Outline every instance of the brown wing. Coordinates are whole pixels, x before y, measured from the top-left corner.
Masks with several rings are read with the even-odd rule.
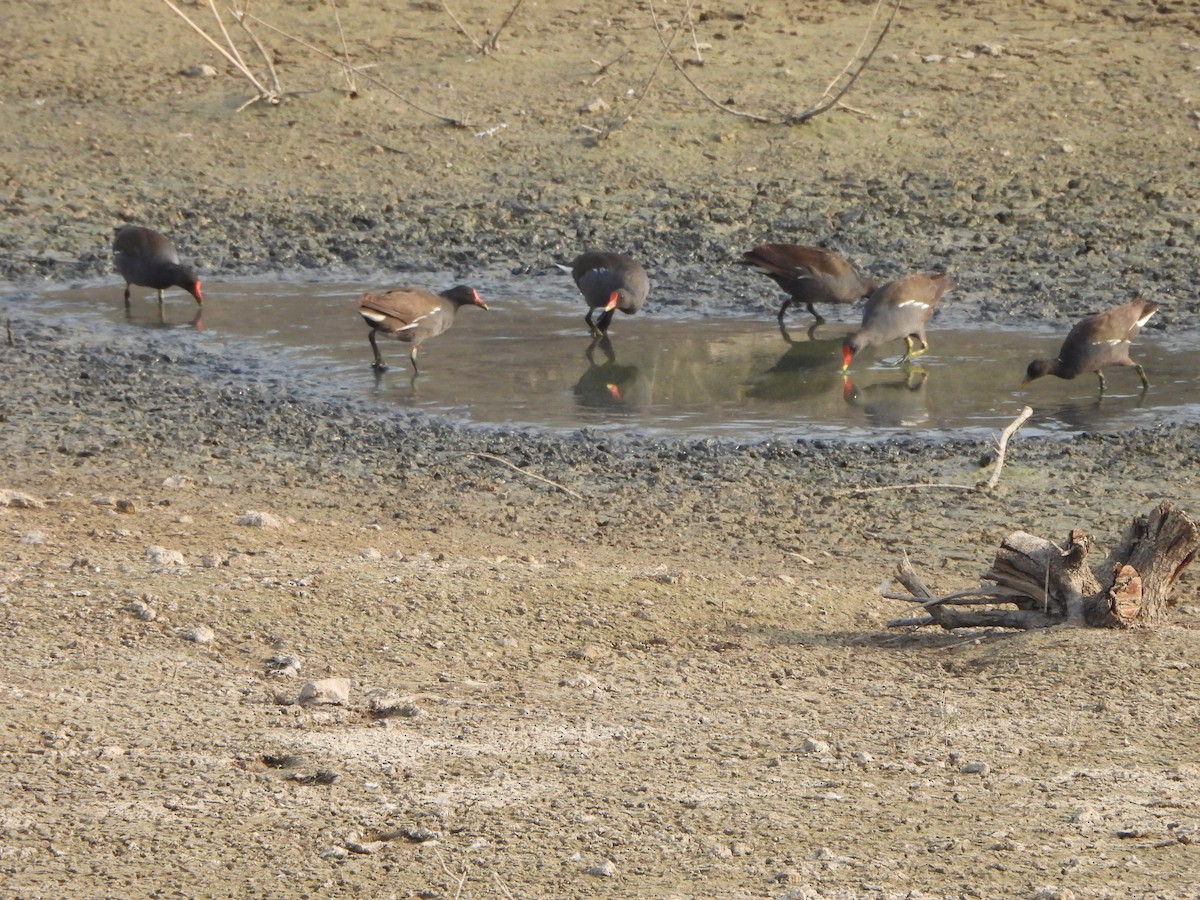
[[[418,333],[429,335],[438,333],[443,305],[449,302],[436,295],[423,291],[395,290],[382,293],[364,293],[358,301],[358,310],[365,320],[374,327],[393,334],[402,339],[410,339]]]

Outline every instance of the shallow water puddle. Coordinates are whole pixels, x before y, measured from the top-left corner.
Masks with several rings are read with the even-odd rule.
[[[367,397],[384,405],[411,407],[476,423],[573,429],[588,427],[696,437],[711,435],[748,441],[799,435],[866,440],[904,432],[941,435],[993,433],[1005,427],[1027,403],[1036,411],[1025,432],[1067,434],[1200,418],[1196,354],[1183,338],[1143,331],[1133,350],[1152,382],[1144,396],[1133,369],[1108,369],[1108,390],[1101,403],[1094,375],[1067,382],[1047,377],[1022,390],[1019,384],[1030,358],[1055,354],[1064,334],[950,327],[936,319],[929,330],[931,352],[906,369],[890,365],[903,350],[903,342],[864,351],[844,380],[840,371],[840,341],[852,329],[857,310],[837,310],[840,319],[809,332],[810,318],[798,313],[781,332],[773,316],[703,315],[659,307],[633,317],[616,316],[608,343],[593,343],[582,321],[586,308],[566,276],[516,279],[478,284],[491,310],[463,308],[450,331],[425,343],[420,353],[421,375],[413,378],[407,344],[380,339],[388,371],[375,374],[365,325],[354,310],[363,283],[309,283],[260,280],[206,283],[200,340],[256,348],[267,366],[296,381]],[[119,283],[47,292],[37,302],[97,316],[103,328],[174,328],[189,332],[196,307],[187,296],[172,290],[161,319],[153,293],[137,289],[127,318]],[[379,283],[402,285],[402,278]]]

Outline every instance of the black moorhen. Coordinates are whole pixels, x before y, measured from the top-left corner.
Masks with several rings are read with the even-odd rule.
[[[909,274],[885,285],[873,292],[864,309],[861,328],[846,338],[843,347],[843,371],[849,368],[852,357],[865,347],[903,338],[906,345],[906,351],[900,365],[926,352],[929,346],[924,331],[940,298],[956,286],[956,282],[945,273]],[[920,342],[920,349],[914,349],[914,338]]]
[[[777,318],[782,322],[786,310],[793,303],[803,303],[819,324],[826,320],[814,309],[814,303],[833,304],[849,304],[870,296],[877,286],[872,279],[860,275],[849,262],[835,252],[819,248],[789,244],[762,244],[745,253],[739,263],[758,269],[777,283],[789,296],[780,307]]]
[[[358,311],[370,327],[369,338],[374,354],[374,368],[378,371],[387,370],[375,340],[378,331],[401,341],[413,344],[410,356],[414,371],[418,375],[417,356],[419,347],[426,340],[442,333],[452,326],[457,310],[463,305],[475,305],[487,311],[488,306],[474,289],[462,284],[437,294],[419,289],[401,289],[378,293],[365,292],[358,301]]]
[[[1054,375],[1063,379],[1071,379],[1088,372],[1094,372],[1099,379],[1100,393],[1104,392],[1106,385],[1102,369],[1111,366],[1130,366],[1136,369],[1144,390],[1150,386],[1143,367],[1129,357],[1130,344],[1140,330],[1158,309],[1157,305],[1140,298],[1131,302],[1085,318],[1075,324],[1064,341],[1056,359],[1035,359],[1029,365],[1022,386],[1045,375]]]
[[[152,229],[139,226],[127,225],[117,230],[112,245],[115,269],[126,281],[124,298],[127,308],[130,303],[130,284],[157,289],[159,305],[163,304],[163,291],[172,286],[182,288],[192,295],[198,304],[202,303],[201,283],[192,269],[181,264],[178,254],[171,240],[164,235]]]
[[[569,267],[558,264],[560,270],[570,273],[589,306],[585,320],[592,334],[597,337],[606,334],[615,309],[631,316],[641,309],[648,295],[650,285],[645,269],[628,255],[616,253],[586,252],[576,258]],[[593,324],[593,315],[598,308],[602,310],[599,320]]]

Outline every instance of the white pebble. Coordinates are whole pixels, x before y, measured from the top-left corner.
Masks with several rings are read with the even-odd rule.
[[[826,742],[812,738],[808,738],[802,743],[800,748],[802,752],[813,754],[827,754],[830,750],[830,745]]]
[[[616,865],[611,861],[607,860],[603,862],[591,866],[586,869],[586,874],[599,877],[613,877],[616,873]]]
[[[247,511],[237,520],[236,524],[244,526],[275,529],[282,527],[282,523],[280,519],[272,514],[259,511]]]
[[[215,639],[215,632],[209,626],[200,625],[187,630],[183,635],[183,639],[192,642],[203,645],[211,644]]]
[[[179,551],[169,550],[163,547],[156,545],[152,545],[146,548],[146,557],[152,564],[163,566],[172,566],[181,567],[185,565],[185,561],[183,556]]]
[[[301,705],[348,705],[349,701],[351,686],[350,680],[346,678],[329,678],[304,684],[300,691],[297,702]]]

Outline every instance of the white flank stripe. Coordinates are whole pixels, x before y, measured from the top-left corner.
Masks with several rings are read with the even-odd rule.
[[[380,323],[384,321],[386,317],[382,314],[369,310],[363,309],[359,312],[364,318],[371,322]]]
[[[929,304],[916,300],[905,300],[896,305],[901,308],[907,306],[917,306],[923,308],[929,308]]]
[[[1152,310],[1144,315],[1144,316],[1137,320],[1138,327],[1143,327],[1155,313],[1158,310]]]

